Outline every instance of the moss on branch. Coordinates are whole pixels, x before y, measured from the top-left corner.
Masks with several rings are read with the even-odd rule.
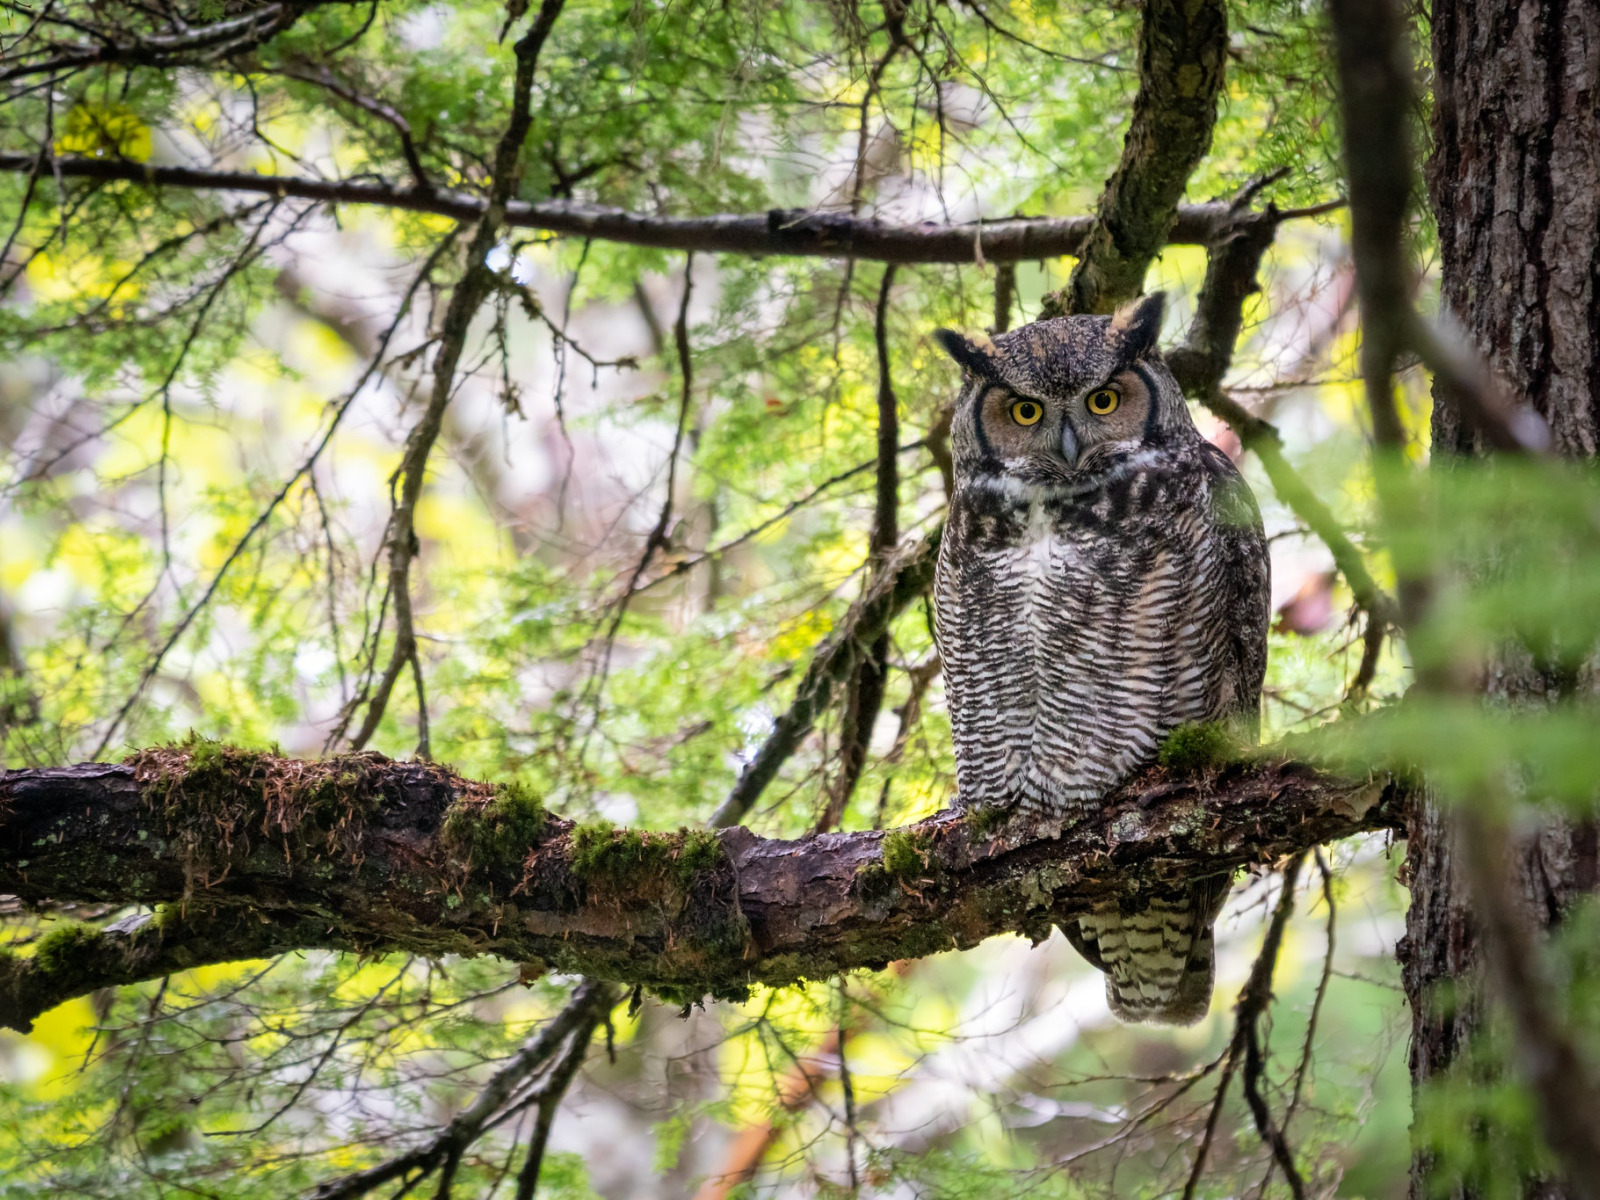
[[[1043,938],[1055,924],[1133,886],[1218,875],[1364,830],[1399,827],[1406,788],[1394,782],[1347,779],[1263,753],[1243,759],[1213,732],[1192,731],[1167,746],[1166,761],[1110,799],[1103,814],[1064,829],[1045,829],[981,803],[970,817],[947,812],[907,829],[819,835],[792,841],[763,839],[743,829],[656,831],[575,824],[552,813],[527,788],[469,781],[439,765],[364,754],[313,762],[199,741],[144,751],[125,762],[0,774],[0,889],[31,903],[89,902],[171,907],[167,916],[104,929],[68,928],[50,936],[31,954],[0,961],[0,1020],[25,1024],[46,1001],[185,968],[313,946],[365,952],[483,955],[649,988],[675,1001],[744,994],[752,984],[782,985],[977,943],[1003,931]]]
[[[468,870],[475,866],[503,869],[520,868],[546,832],[550,818],[540,798],[524,783],[515,781],[497,785],[490,796],[463,795],[457,798],[445,817],[440,836],[441,846],[448,856]]]

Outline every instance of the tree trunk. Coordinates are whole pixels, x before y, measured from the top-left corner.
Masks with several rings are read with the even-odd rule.
[[[1431,12],[1434,74],[1433,147],[1426,181],[1439,232],[1443,305],[1492,367],[1545,418],[1560,454],[1591,459],[1600,445],[1600,8],[1588,0],[1437,0]],[[1409,821],[1407,866],[1412,897],[1401,955],[1413,1020],[1411,1067],[1415,1097],[1463,1057],[1485,1017],[1483,959],[1447,823],[1433,804],[1418,804]],[[1514,849],[1527,928],[1548,928],[1600,878],[1594,826],[1553,825]],[[1594,691],[1594,678],[1541,672],[1524,651],[1511,650],[1484,681],[1487,692],[1510,703],[1549,704]],[[1445,469],[1451,457],[1482,452],[1449,389],[1435,387],[1432,433],[1435,469]],[[1417,1141],[1412,1168],[1412,1198],[1472,1195],[1471,1185],[1426,1178],[1433,1166],[1425,1145]],[[1527,1195],[1560,1196],[1560,1185],[1532,1176],[1523,1181]]]

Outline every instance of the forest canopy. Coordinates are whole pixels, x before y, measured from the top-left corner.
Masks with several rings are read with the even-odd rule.
[[[1600,174],[1594,17],[1530,3],[1526,38],[1479,2],[1404,9],[1388,0],[613,2],[609,0],[0,0],[0,1063],[0,1196],[1118,1196],[1595,1196],[1598,1179],[1594,645],[1600,635]],[[1100,313],[1164,290],[1162,349],[1202,434],[1238,465],[1260,505],[1272,558],[1272,623],[1258,746],[1215,727],[1185,728],[1092,819],[1061,831],[950,811],[956,770],[929,587],[952,491],[951,418],[961,376],[932,333],[995,334],[1047,316]],[[1099,901],[1211,876],[1228,881],[1211,1014],[1188,1030],[1121,1024],[1057,926]]]

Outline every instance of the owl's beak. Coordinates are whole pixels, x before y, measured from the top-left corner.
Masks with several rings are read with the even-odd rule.
[[[1062,426],[1061,441],[1061,453],[1070,466],[1075,466],[1080,452],[1078,440],[1070,424],[1064,421]]]

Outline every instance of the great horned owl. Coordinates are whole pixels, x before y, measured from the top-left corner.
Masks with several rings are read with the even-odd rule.
[[[936,574],[936,617],[957,758],[958,808],[1010,807],[1032,819],[1064,824],[1096,812],[1111,789],[1151,761],[1167,735],[1182,724],[1233,718],[1255,735],[1265,666],[1269,600],[1269,558],[1255,499],[1228,457],[1202,438],[1156,345],[1165,297],[1158,293],[1108,316],[1079,316],[1042,320],[990,340],[939,330],[935,337],[965,370],[952,428],[955,489]],[[1074,946],[1106,974],[1109,1005],[1123,1019],[1188,1024],[1206,1014],[1213,984],[1212,927],[1229,882],[1221,877],[1176,890],[1142,892],[1062,927]]]

